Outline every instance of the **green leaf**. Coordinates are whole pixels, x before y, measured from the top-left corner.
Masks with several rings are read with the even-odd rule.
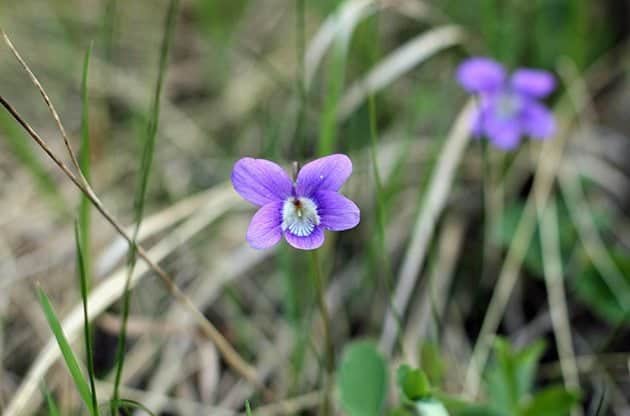
[[[443,403],[452,416],[506,416],[506,415],[488,406],[469,403],[459,398],[451,396],[438,392],[434,395]]]
[[[403,365],[398,369],[397,376],[398,384],[407,400],[413,402],[421,399],[425,399],[431,396],[431,387],[428,379],[425,373],[419,369],[414,369],[407,365]]]
[[[568,391],[560,386],[556,386],[545,389],[538,393],[527,403],[519,414],[521,416],[562,416],[569,415],[570,411],[579,401],[579,396],[577,393]]]
[[[80,369],[78,361],[68,342],[57,317],[48,298],[41,288],[37,288],[38,295],[41,306],[48,322],[50,328],[56,339],[69,372],[82,399],[88,408],[91,416],[96,416],[92,407],[92,398],[89,386]]]
[[[506,340],[498,339],[495,346],[495,364],[488,372],[488,388],[491,404],[500,411],[509,413],[518,410],[519,402],[531,391],[539,360],[545,347],[543,342],[537,342],[519,351],[514,351]]]
[[[606,281],[594,265],[589,264],[583,273],[575,279],[571,279],[570,283],[575,290],[578,297],[585,303],[592,307],[595,312],[600,316],[615,325],[630,321],[630,305],[621,305],[617,299],[629,296],[621,293],[613,293]],[[630,290],[630,256],[626,253],[619,250],[610,253],[613,260],[626,279],[628,290]]]
[[[385,401],[387,390],[387,369],[386,362],[373,343],[368,341],[361,341],[350,344],[345,350],[337,377],[337,381],[340,393],[341,405],[350,416],[379,416]]]

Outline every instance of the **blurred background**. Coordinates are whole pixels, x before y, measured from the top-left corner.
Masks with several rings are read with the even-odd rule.
[[[243,357],[253,365],[269,390],[267,396],[234,372],[157,277],[138,262],[133,282],[121,395],[141,403],[157,415],[240,415],[248,399],[256,415],[316,414],[322,378],[322,336],[312,283],[310,257],[283,244],[269,251],[250,250],[243,238],[254,209],[234,193],[228,179],[234,162],[244,156],[269,158],[285,166],[335,152],[350,154],[355,170],[342,192],[360,205],[362,222],[355,230],[328,235],[319,257],[327,280],[327,301],[333,318],[332,337],[341,367],[346,348],[357,340],[371,340],[385,361],[391,387],[400,363],[423,368],[435,389],[450,397],[463,397],[504,414],[566,414],[561,410],[520,412],[534,393],[556,384],[581,393],[572,415],[630,415],[630,156],[629,3],[624,0],[448,0],[180,0],[165,77],[154,156],[139,241]],[[91,184],[102,202],[119,222],[133,231],[134,203],[168,7],[167,0],[5,0],[0,7],[0,24],[51,97],[75,149],[80,149],[82,118],[88,108]],[[3,109],[0,115],[0,407],[10,414],[50,414],[44,395],[54,397],[62,415],[81,414],[81,403],[37,300],[36,284],[47,293],[78,356],[83,357],[81,299],[77,276],[73,225],[81,194]],[[490,56],[509,68],[540,67],[555,74],[558,86],[548,103],[558,123],[557,136],[545,142],[525,140],[517,151],[503,152],[467,137],[467,95],[455,81],[456,67],[465,57]],[[88,248],[96,389],[105,402],[112,393],[128,245],[96,210],[92,210]],[[0,50],[0,93],[70,166],[59,131],[38,91],[4,42]],[[527,388],[502,393],[512,379],[502,365],[529,360]],[[395,386],[384,393],[382,414],[406,414]],[[93,43],[88,81],[89,105],[82,105],[81,84],[84,54]],[[367,410],[353,411],[342,392],[338,405],[341,414],[371,416]],[[504,339],[504,349],[492,347],[495,333]],[[451,414],[489,414],[468,412],[454,406]]]

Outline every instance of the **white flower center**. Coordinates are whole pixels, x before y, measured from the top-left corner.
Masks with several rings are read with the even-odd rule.
[[[281,227],[283,231],[288,231],[292,234],[299,237],[305,237],[310,235],[314,230],[316,226],[320,224],[320,218],[317,212],[317,206],[311,199],[304,197],[295,198],[290,196],[284,203],[282,211],[282,222]]]
[[[521,99],[513,93],[503,93],[498,97],[497,104],[497,114],[500,118],[507,119],[511,118],[520,111],[522,104]]]

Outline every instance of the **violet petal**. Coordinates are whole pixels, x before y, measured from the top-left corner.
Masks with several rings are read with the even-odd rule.
[[[504,150],[511,150],[517,147],[520,142],[521,134],[521,127],[518,119],[512,118],[506,120],[496,116],[488,117],[484,120],[484,131],[495,147]]]
[[[245,199],[253,204],[261,206],[279,200],[284,200],[292,194],[292,182],[286,173],[281,167],[274,163],[265,159],[243,158],[236,162],[232,172],[231,178],[234,189]]]
[[[530,69],[524,68],[515,71],[511,78],[511,85],[514,90],[530,97],[541,98],[550,94],[555,89],[555,79],[553,75],[547,71],[535,69]]]
[[[346,181],[352,172],[352,163],[348,156],[341,154],[334,154],[332,155],[320,158],[306,164],[300,170],[296,182],[296,191],[299,196],[311,196],[319,190],[338,191]]]
[[[459,67],[457,71],[457,78],[459,83],[468,91],[474,93],[490,93],[502,88],[506,78],[506,74],[504,68],[497,62],[491,59],[482,57],[473,57],[463,62]]]
[[[543,105],[534,101],[530,101],[524,108],[521,117],[521,122],[525,133],[535,139],[543,139],[548,138],[555,133],[555,120],[553,114]]]
[[[324,232],[322,227],[318,225],[309,236],[303,237],[299,237],[294,235],[289,232],[284,233],[285,238],[289,244],[295,248],[305,250],[313,250],[319,248],[323,244],[324,240]]]
[[[318,207],[317,212],[320,217],[321,225],[325,228],[332,231],[341,231],[353,228],[359,224],[360,220],[360,210],[354,202],[340,194],[332,191],[319,191],[314,196]]]
[[[267,204],[263,206],[256,212],[251,221],[247,232],[246,239],[251,246],[256,249],[264,249],[272,247],[279,242],[282,237],[281,223],[282,219],[282,210],[283,202],[278,201]]]

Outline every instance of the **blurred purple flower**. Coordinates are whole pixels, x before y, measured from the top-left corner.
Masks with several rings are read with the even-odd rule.
[[[555,80],[552,74],[543,70],[521,68],[516,70],[508,79],[506,72],[502,65],[488,58],[476,57],[467,60],[460,65],[457,71],[457,78],[462,87],[480,98],[479,106],[472,123],[473,134],[477,137],[486,135],[495,147],[505,150],[517,148],[522,135],[528,135],[535,139],[547,139],[555,133],[555,121],[551,112],[539,100],[550,94],[555,89]]]
[[[355,203],[338,193],[340,189],[352,172],[352,163],[346,155],[335,154],[312,161],[302,166],[294,183],[282,168],[273,162],[263,159],[243,158],[236,162],[231,177],[234,189],[246,200],[260,207],[253,217],[247,232],[246,239],[253,248],[260,249],[270,248],[279,242],[283,236],[290,245],[298,249],[311,250],[320,247],[324,241],[324,230],[339,231],[350,229],[356,226],[360,220],[360,212]]]

